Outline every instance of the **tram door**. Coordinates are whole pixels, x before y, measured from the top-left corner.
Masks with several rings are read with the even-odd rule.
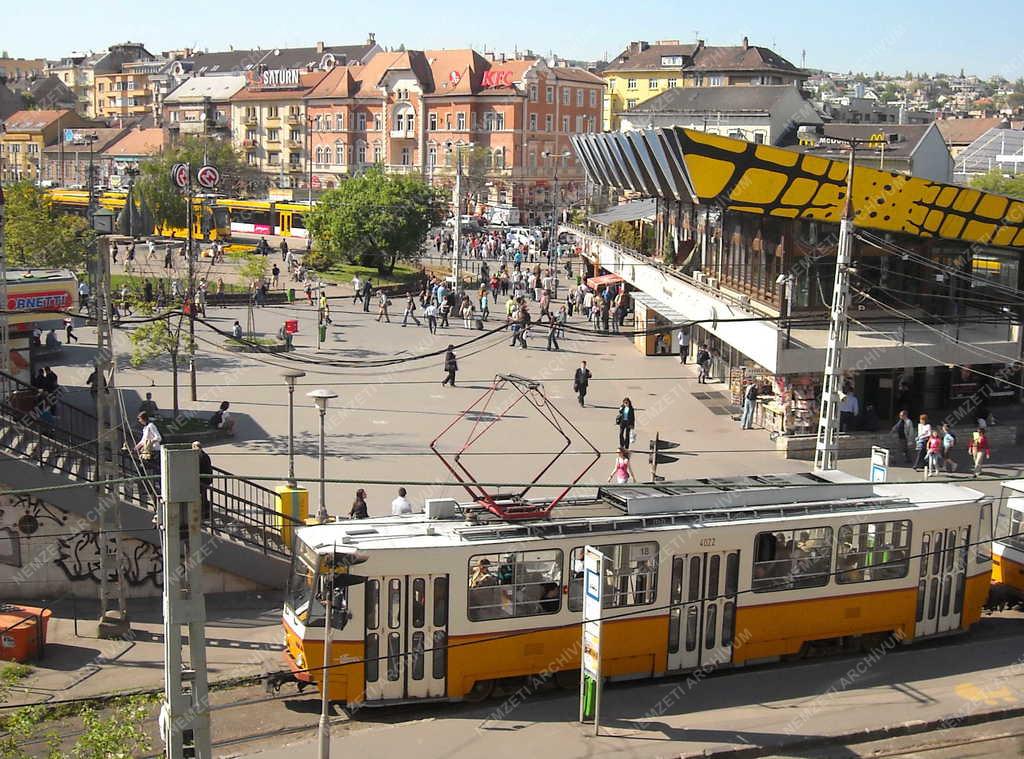
[[[691,669],[706,665],[714,665],[731,662],[739,565],[739,551],[724,551],[674,556],[672,562],[668,647],[668,670]]]
[[[276,233],[280,236],[291,236],[292,216],[292,211],[279,210],[278,213],[278,225]]]
[[[367,701],[417,698],[442,697],[446,692],[449,592],[448,575],[392,576],[368,580],[366,584],[366,601],[365,672]]]
[[[922,637],[956,629],[960,626],[965,588],[970,529],[967,525],[958,528],[942,529],[927,531],[922,534],[915,633],[915,637]]]

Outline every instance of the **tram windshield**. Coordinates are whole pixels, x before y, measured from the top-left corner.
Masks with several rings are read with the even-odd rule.
[[[1024,496],[1015,491],[1004,489],[999,504],[995,532],[996,540],[1020,550],[1024,550]]]
[[[323,606],[317,596],[317,572],[318,556],[310,547],[298,541],[293,557],[286,598],[286,605],[294,614],[297,620],[308,626],[322,626],[324,618]]]

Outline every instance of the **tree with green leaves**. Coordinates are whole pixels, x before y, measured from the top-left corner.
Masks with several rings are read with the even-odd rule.
[[[1024,199],[1024,175],[1011,177],[1003,175],[998,169],[994,169],[986,174],[975,177],[971,180],[971,186],[982,191],[1005,195],[1016,198]]]
[[[179,416],[178,364],[181,353],[187,347],[188,331],[183,329],[184,316],[167,315],[167,317],[139,324],[132,330],[129,336],[132,350],[129,361],[132,366],[137,368],[157,358],[169,356],[171,363],[173,396],[172,397],[174,418]],[[140,302],[138,316],[147,316],[155,314],[150,304]]]
[[[140,175],[136,184],[143,202],[157,224],[166,224],[178,227],[187,226],[187,206],[183,194],[171,179],[171,168],[178,163],[190,163],[193,174],[203,165],[208,163],[216,167],[220,173],[219,192],[238,195],[244,195],[255,175],[228,142],[213,138],[188,136],[172,148],[142,162],[140,166]],[[203,189],[194,184],[194,191],[198,193]]]
[[[398,261],[418,259],[430,228],[440,222],[441,210],[438,193],[421,178],[413,175],[388,175],[378,166],[342,183],[339,187],[323,194],[314,210],[305,219],[314,241],[314,255],[306,257],[311,266],[322,269],[343,261],[376,267],[382,275],[390,274]]]
[[[39,188],[29,182],[18,182],[5,188],[6,207],[5,228],[6,250],[8,266],[30,268],[68,268],[79,272],[83,270],[95,235],[84,218],[54,211]]]

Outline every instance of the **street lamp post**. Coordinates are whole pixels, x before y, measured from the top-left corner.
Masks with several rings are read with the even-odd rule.
[[[462,176],[463,172],[462,153],[463,148],[474,148],[473,142],[468,144],[455,146],[456,158],[456,167],[453,194],[453,202],[455,214],[453,236],[453,263],[452,267],[453,279],[453,288],[456,293],[461,292],[462,272],[461,232],[462,200]]]
[[[564,151],[560,153],[555,153],[551,151],[546,151],[541,155],[551,158],[553,162],[551,229],[549,241],[548,259],[550,264],[557,236],[558,212],[559,197],[557,172],[559,160],[570,157],[572,155],[570,151]]]
[[[319,477],[320,481],[319,498],[317,517],[318,522],[325,523],[329,520],[325,503],[325,416],[329,400],[338,397],[334,392],[321,388],[308,393],[307,396],[313,399],[315,405],[319,412]]]
[[[288,404],[288,486],[293,489],[297,486],[294,467],[294,393],[296,381],[301,377],[305,376],[305,372],[297,369],[285,369],[282,374],[288,387],[288,393],[289,397]]]

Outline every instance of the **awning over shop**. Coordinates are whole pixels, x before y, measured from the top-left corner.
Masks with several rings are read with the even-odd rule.
[[[589,220],[604,226],[609,226],[613,223],[621,221],[629,222],[639,220],[654,220],[657,212],[656,199],[644,199],[621,204],[607,211],[590,216]]]
[[[676,311],[662,301],[648,294],[636,291],[630,294],[635,303],[642,305],[655,312],[660,316],[672,324],[680,324],[692,321],[692,319]]]
[[[587,279],[586,284],[591,290],[595,290],[600,287],[603,287],[622,282],[623,280],[621,276],[612,273],[589,278]]]

